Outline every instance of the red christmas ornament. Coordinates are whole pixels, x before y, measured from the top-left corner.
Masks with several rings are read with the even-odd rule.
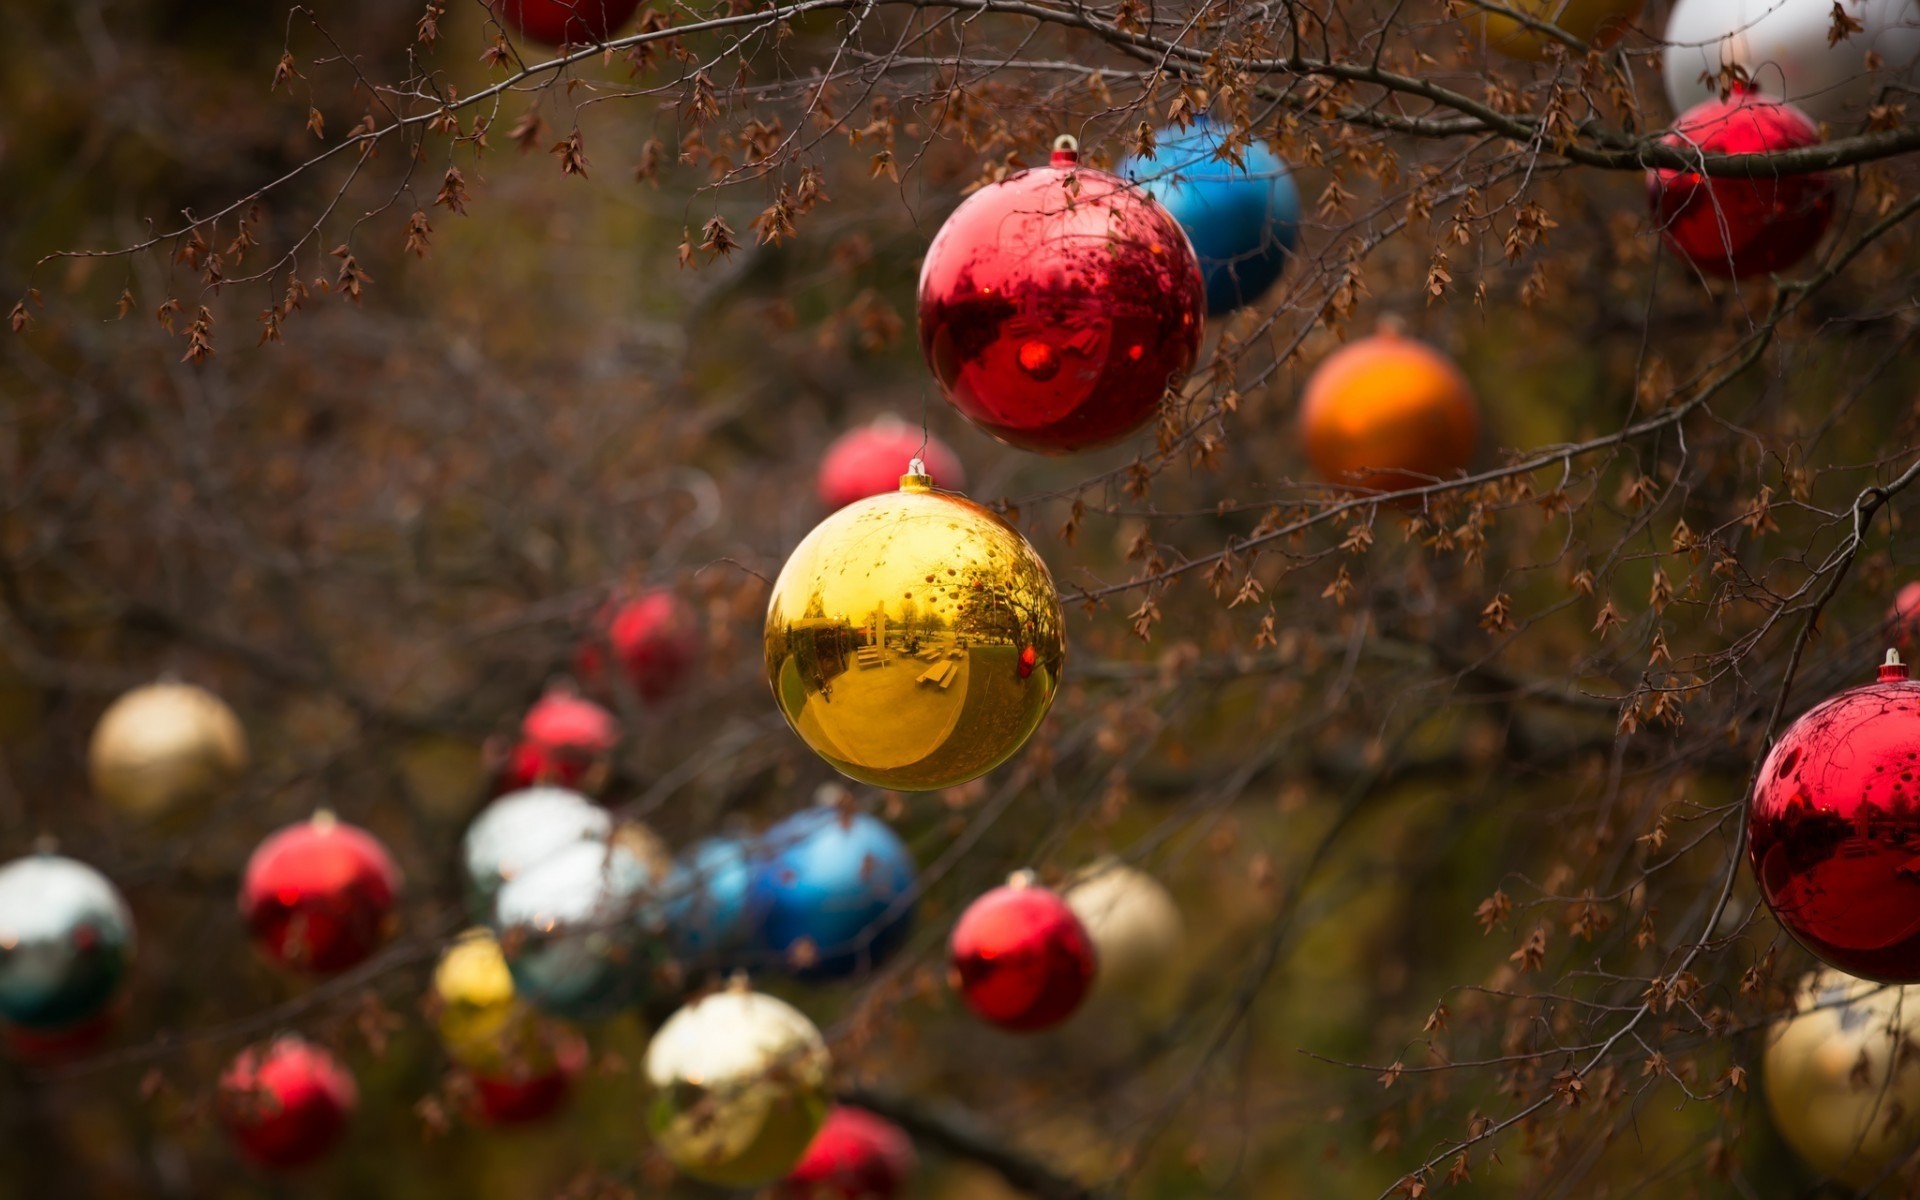
[[[1015,447],[1058,455],[1111,444],[1152,421],[1166,392],[1184,381],[1198,354],[1207,306],[1195,251],[1175,219],[1144,191],[1109,173],[1079,164],[1076,150],[1056,148],[1050,163],[980,189],[953,211],[928,248],[919,283],[919,333],[924,356],[951,403],[982,429]]]
[[[841,1106],[831,1112],[804,1155],[784,1180],[777,1193],[780,1200],[896,1200],[904,1195],[919,1162],[909,1137],[894,1124],[863,1109]]]
[[[605,42],[630,19],[639,6],[639,0],[492,0],[489,7],[503,25],[523,37],[552,46]]]
[[[392,932],[396,922],[394,908],[402,877],[385,848],[370,834],[323,811],[310,820],[284,828],[261,843],[247,864],[239,900],[240,911],[257,945],[282,965],[321,974],[338,972],[364,961]]]
[[[1847,690],[1815,706],[1785,731],[1764,761],[1749,810],[1749,856],[1763,896],[1781,924],[1818,958],[1848,974],[1893,983],[1920,983],[1920,684],[1909,680],[1906,667],[1891,650],[1877,682]]]
[[[1043,1030],[1061,1023],[1079,1007],[1091,988],[1096,968],[1095,950],[1083,924],[1058,894],[1033,884],[1024,874],[975,900],[962,915],[950,938],[951,979],[969,1007],[980,1017],[1003,1028],[1022,1032]]]
[[[620,726],[608,709],[558,687],[549,689],[522,719],[520,741],[515,745],[502,772],[499,791],[512,791],[545,784],[575,789],[592,770],[606,761],[618,740]]]
[[[576,671],[583,680],[604,684],[604,655],[609,646],[640,698],[651,701],[661,700],[679,687],[696,663],[700,652],[700,637],[693,612],[672,590],[656,589],[614,605],[600,615],[597,634],[582,645],[576,657]]]
[[[945,443],[890,414],[840,436],[830,445],[822,461],[817,482],[819,496],[828,509],[837,510],[860,499],[897,491],[910,459],[920,457],[935,486],[948,491],[965,491],[965,474],[958,459]]]
[[[1825,173],[1765,174],[1749,178],[1725,176],[1711,178],[1697,172],[1661,168],[1648,172],[1649,198],[1653,219],[1670,246],[1699,271],[1720,277],[1742,279],[1790,268],[1814,247],[1832,220],[1835,204],[1833,179]],[[1821,141],[1818,129],[1806,115],[1793,106],[1739,87],[1726,99],[1709,99],[1686,112],[1661,142],[1689,154],[1759,154],[1811,146]]]
[[[271,1169],[284,1170],[306,1165],[324,1156],[342,1140],[359,1098],[352,1075],[328,1052],[297,1037],[287,1035],[263,1050],[254,1046],[241,1051],[220,1079],[217,1106],[222,1120],[239,1149],[254,1162]]]
[[[54,1029],[37,1029],[8,1022],[0,1024],[0,1038],[4,1043],[7,1055],[15,1061],[28,1066],[50,1066],[73,1061],[100,1047],[110,1035],[126,1005],[123,1000],[104,1011],[77,1024]]]
[[[1904,585],[1897,594],[1887,618],[1889,630],[1895,645],[1911,654],[1920,648],[1920,580]]]
[[[536,1074],[487,1074],[474,1072],[470,1075],[474,1088],[474,1113],[480,1120],[495,1126],[525,1125],[543,1120],[563,1107],[571,1095],[574,1080],[586,1064],[586,1047],[578,1037],[568,1037],[556,1047],[550,1069]]]

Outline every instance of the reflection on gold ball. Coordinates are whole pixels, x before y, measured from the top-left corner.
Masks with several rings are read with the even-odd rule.
[[[221,698],[197,686],[158,682],[125,693],[106,710],[93,732],[89,750],[89,771],[94,792],[129,816],[151,817],[179,805],[207,799],[233,783],[248,763],[246,737],[235,714]]]
[[[721,1186],[753,1189],[783,1177],[802,1156],[825,1118],[830,1059],[820,1032],[806,1017],[781,1000],[740,988],[693,1000],[662,1024],[646,1051],[645,1073],[654,1093],[647,1120],[661,1150],[685,1175]]]
[[[793,552],[775,583],[765,626],[766,669],[777,705],[810,748],[847,776],[880,787],[911,791],[938,790],[974,779],[1009,759],[1030,737],[1051,706],[1064,664],[1063,616],[1050,574],[1030,544],[1004,520],[960,495],[933,490],[923,476],[908,475],[900,490],[861,500],[826,518]]]
[[[1507,8],[1553,26],[1596,49],[1604,49],[1619,40],[1642,9],[1645,0],[1505,0]],[[1506,15],[1488,12],[1480,15],[1487,46],[1511,57],[1538,62],[1549,61],[1549,46],[1560,45],[1571,55],[1577,53],[1544,32]]]
[[[1856,1188],[1866,1186],[1902,1158],[1920,1136],[1920,1060],[1897,1050],[1906,1039],[1920,1040],[1920,986],[1890,986],[1861,980],[1834,970],[1822,970],[1803,980],[1797,1000],[1798,1014],[1771,1038],[1765,1052],[1763,1089],[1775,1123],[1785,1140],[1813,1169]]]
[[[515,995],[513,981],[500,946],[490,930],[475,927],[464,932],[442,955],[434,971],[429,1004],[441,1041],[452,1061],[478,1073],[539,1072],[550,1067],[549,1038],[543,1037],[538,1016]]]
[[[1149,874],[1108,858],[1090,865],[1067,884],[1063,897],[1091,936],[1099,963],[1094,999],[1128,997],[1153,1007],[1171,998],[1181,984],[1186,937],[1181,913],[1166,888]]]

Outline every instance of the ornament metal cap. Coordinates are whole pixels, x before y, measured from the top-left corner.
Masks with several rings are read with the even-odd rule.
[[[1061,134],[1054,141],[1049,165],[1055,167],[1065,167],[1077,165],[1079,161],[1077,138],[1070,134]]]
[[[1017,889],[1023,889],[1036,886],[1038,882],[1037,873],[1031,869],[1022,869],[1011,873],[1008,877],[1006,886]]]
[[[921,458],[916,456],[910,459],[907,473],[900,477],[900,490],[906,492],[928,492],[932,490],[933,480],[927,473],[924,462]]]
[[[315,810],[310,818],[309,824],[316,833],[331,833],[337,828],[338,822],[337,817],[331,809],[323,806]]]
[[[1881,682],[1889,682],[1904,681],[1910,678],[1909,668],[1902,660],[1897,649],[1888,648],[1884,662],[1879,666],[1877,680]]]

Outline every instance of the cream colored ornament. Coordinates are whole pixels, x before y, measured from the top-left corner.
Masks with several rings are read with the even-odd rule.
[[[782,1178],[804,1154],[828,1112],[829,1055],[820,1032],[803,1014],[777,999],[739,986],[687,1003],[659,1028],[647,1050],[644,1072],[653,1090],[647,1121],[660,1148],[682,1173],[723,1187],[756,1188]]]
[[[1152,1005],[1162,1002],[1176,992],[1182,979],[1185,942],[1184,923],[1176,903],[1165,887],[1149,874],[1112,859],[1103,859],[1080,871],[1064,890],[1066,902],[1088,931],[1096,949],[1098,964],[1094,994],[1096,1001],[1126,996]]]
[[[1764,1057],[1763,1090],[1775,1124],[1786,1141],[1812,1169],[1859,1189],[1879,1179],[1905,1157],[1920,1139],[1920,1056],[1920,985],[1901,987],[1869,982],[1829,969],[1807,976],[1799,989],[1796,1014],[1770,1038]]]
[[[246,735],[231,708],[215,694],[194,685],[162,682],[130,690],[108,707],[93,731],[89,751],[89,774],[95,793],[128,816],[152,817],[184,804],[207,800],[233,784],[249,762]]]

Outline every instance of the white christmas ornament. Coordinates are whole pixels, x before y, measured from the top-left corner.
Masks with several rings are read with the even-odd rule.
[[[1920,57],[1920,0],[1839,0],[1839,8],[1862,28],[1833,43],[1835,0],[1677,0],[1667,26],[1663,56],[1664,87],[1676,115],[1719,93],[1722,67],[1739,65],[1759,92],[1794,103],[1815,120],[1845,131],[1860,124],[1887,86],[1910,78]]]

